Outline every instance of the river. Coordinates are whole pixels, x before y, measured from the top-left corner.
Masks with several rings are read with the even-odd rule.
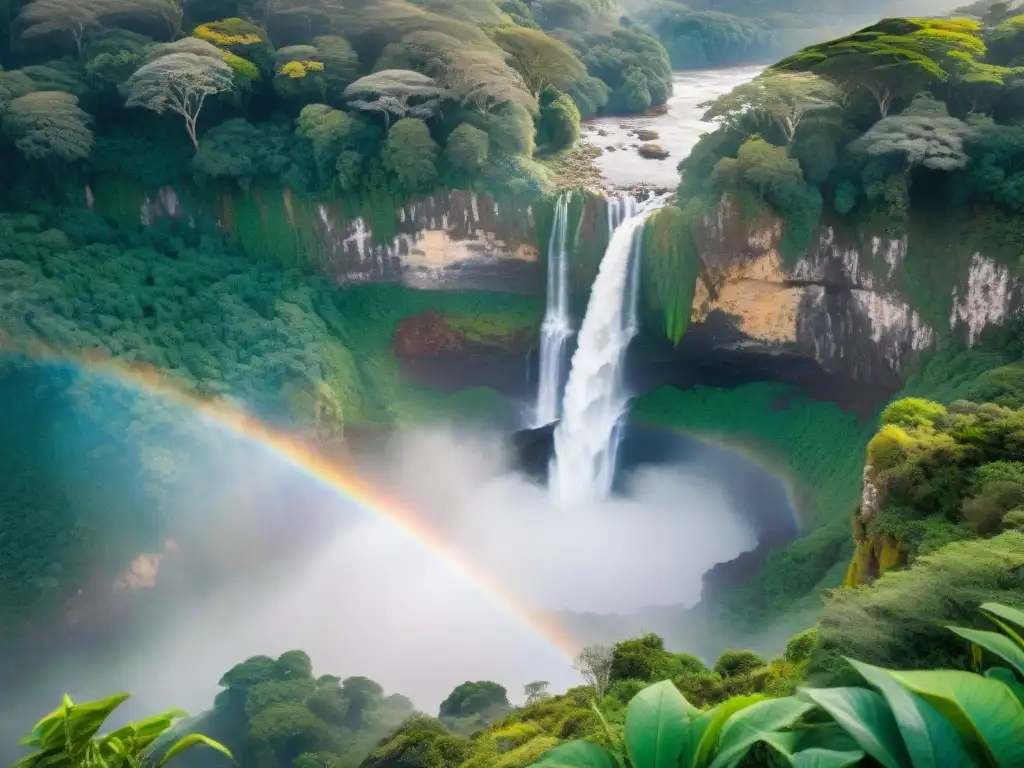
[[[594,160],[608,183],[615,186],[645,184],[657,187],[675,187],[678,182],[677,165],[690,151],[703,133],[711,129],[711,125],[701,121],[702,110],[697,105],[714,98],[753,78],[765,68],[761,64],[722,69],[675,72],[673,76],[674,90],[665,114],[624,117],[614,116],[597,118],[586,122],[583,127],[583,140],[602,149],[602,154]],[[640,129],[655,131],[660,137],[652,141],[670,153],[664,160],[644,159],[636,150],[642,143],[634,133]]]

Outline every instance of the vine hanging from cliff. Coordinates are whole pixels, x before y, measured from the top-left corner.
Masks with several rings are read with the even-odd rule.
[[[658,211],[649,221],[644,231],[644,285],[649,307],[658,313],[665,333],[673,343],[678,344],[689,325],[696,281],[699,273],[700,257],[695,244],[692,225],[694,217],[691,211],[684,211],[674,205]]]

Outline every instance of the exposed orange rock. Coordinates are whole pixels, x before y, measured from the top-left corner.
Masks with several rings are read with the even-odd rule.
[[[465,335],[450,328],[443,318],[434,310],[428,310],[422,313],[406,318],[399,323],[393,337],[392,346],[395,354],[400,357],[422,357],[462,351],[466,345]]]

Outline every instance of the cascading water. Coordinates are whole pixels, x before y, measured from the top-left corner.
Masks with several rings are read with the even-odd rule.
[[[546,310],[541,330],[539,383],[534,420],[536,426],[542,426],[557,420],[559,412],[559,402],[566,361],[566,349],[572,333],[569,311],[568,278],[568,205],[572,197],[570,192],[559,196],[555,206],[553,223],[549,241]]]
[[[639,263],[642,229],[647,218],[664,203],[664,197],[651,198],[638,206],[632,198],[624,197],[609,202],[610,241],[599,268],[579,335],[579,344],[572,360],[562,408],[562,418],[555,432],[555,457],[551,479],[553,492],[566,503],[604,496],[611,488],[618,445],[621,437],[621,423],[629,398],[622,381],[622,365],[627,347],[638,330],[637,309],[639,286]]]

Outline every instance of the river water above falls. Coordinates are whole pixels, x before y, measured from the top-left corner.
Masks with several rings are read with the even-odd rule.
[[[673,75],[674,92],[668,102],[666,114],[629,117],[602,117],[584,123],[583,140],[602,149],[602,154],[595,161],[609,184],[616,185],[646,184],[651,186],[674,188],[678,182],[677,164],[689,153],[702,134],[710,130],[711,126],[700,119],[704,111],[698,105],[714,98],[753,78],[764,69],[760,64],[732,68],[678,72]],[[659,137],[652,140],[670,154],[663,160],[643,159],[636,150],[643,142],[635,135],[637,130],[655,131]]]

